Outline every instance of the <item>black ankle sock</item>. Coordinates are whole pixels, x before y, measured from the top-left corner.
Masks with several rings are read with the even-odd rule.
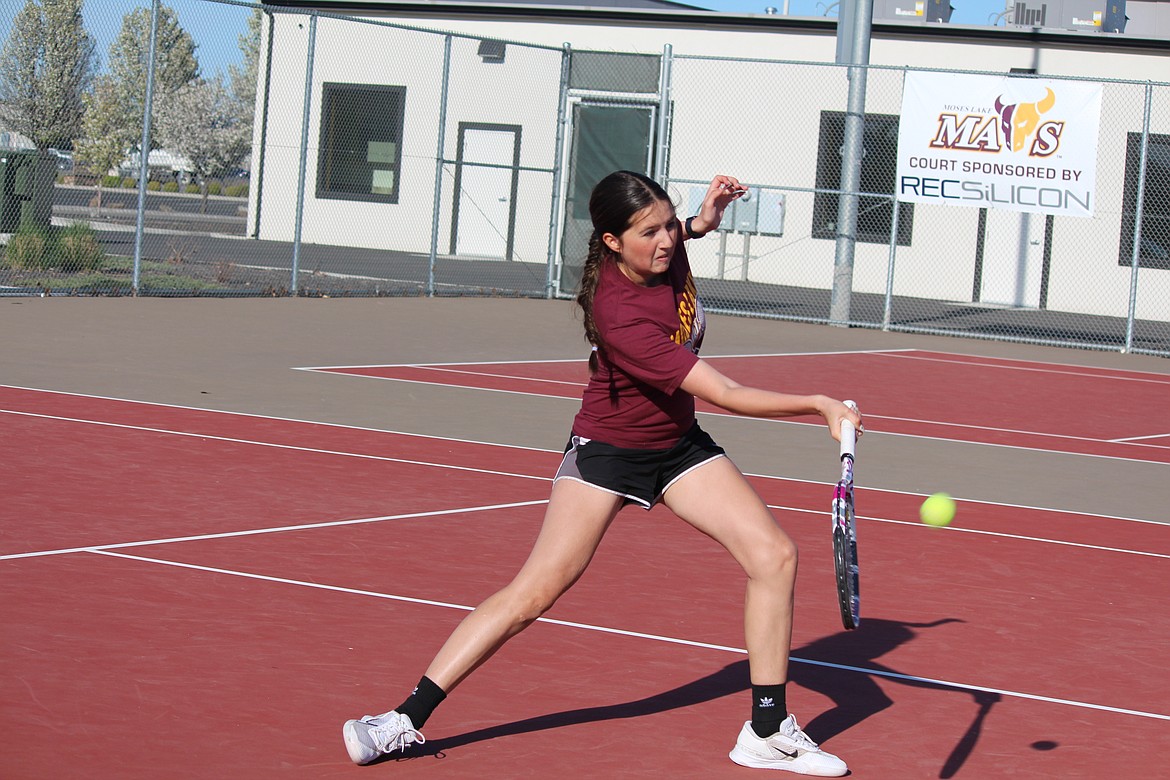
[[[397,712],[408,716],[416,729],[421,729],[426,721],[437,707],[446,697],[446,693],[427,677],[423,676],[415,689],[402,705],[396,708]]]
[[[754,732],[761,738],[765,738],[777,732],[780,725],[787,716],[785,684],[773,685],[753,685],[752,690],[753,700],[751,725]]]

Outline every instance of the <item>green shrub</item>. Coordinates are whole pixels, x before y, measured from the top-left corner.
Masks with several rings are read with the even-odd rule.
[[[194,183],[190,183],[186,185],[185,192],[188,194],[201,194],[201,188],[199,184]]]
[[[159,181],[151,180],[147,182],[147,190],[149,191],[156,192],[162,189],[162,186]]]
[[[221,195],[223,188],[221,182],[217,181],[212,181],[208,183],[208,195]]]
[[[131,177],[125,177],[121,179],[121,188],[132,189],[137,187],[137,182],[135,178]]]
[[[244,184],[238,184],[236,185],[229,185],[224,190],[224,194],[231,197],[246,197],[248,193],[248,185]]]
[[[5,259],[10,268],[27,270],[44,268],[47,261],[49,246],[49,241],[47,235],[40,231],[22,229],[10,238],[5,250]]]
[[[55,264],[64,272],[92,271],[101,267],[105,256],[97,239],[96,233],[88,223],[76,222],[60,230],[55,237]]]
[[[75,223],[64,228],[47,231],[34,228],[23,227],[11,238],[5,251],[5,261],[11,268],[21,270],[43,270],[56,269],[69,273],[99,269],[104,263],[105,255],[101,248],[95,231],[86,223]]]
[[[107,175],[102,177],[101,182],[102,189],[111,189],[123,186],[123,180],[117,176]]]
[[[179,191],[179,183],[175,181],[168,181],[161,185],[161,191],[169,193],[174,193]]]

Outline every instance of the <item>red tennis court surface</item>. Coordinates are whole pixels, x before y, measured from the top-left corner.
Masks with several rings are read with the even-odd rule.
[[[0,386],[6,521],[0,525],[0,735],[0,776],[5,778],[530,777],[752,777],[725,757],[748,710],[741,621],[742,575],[726,553],[665,511],[624,510],[578,586],[454,693],[426,726],[428,741],[409,758],[361,768],[349,764],[339,733],[344,719],[391,708],[409,691],[455,623],[519,567],[538,528],[558,452]],[[811,736],[845,759],[858,778],[1156,778],[1170,740],[1170,685],[1162,673],[1170,623],[1160,597],[1170,561],[1170,527],[1156,522],[963,501],[955,527],[934,530],[913,521],[921,496],[858,486],[864,617],[860,630],[844,632],[837,616],[828,539],[828,484],[753,475],[752,481],[802,548],[789,704]],[[830,393],[842,359],[869,378],[865,410],[871,432],[980,441],[1166,463],[1170,449],[1166,376],[908,352],[882,352],[819,360],[813,355],[713,358],[725,372],[751,371],[762,383],[788,376]],[[579,362],[343,368],[334,371],[518,392],[576,396],[583,376]],[[826,446],[826,480],[836,479],[832,451]]]

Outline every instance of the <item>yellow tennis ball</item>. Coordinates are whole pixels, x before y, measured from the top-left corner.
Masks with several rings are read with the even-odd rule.
[[[939,492],[932,495],[923,502],[919,511],[921,521],[928,525],[940,527],[949,525],[954,518],[956,511],[956,503],[948,494]]]

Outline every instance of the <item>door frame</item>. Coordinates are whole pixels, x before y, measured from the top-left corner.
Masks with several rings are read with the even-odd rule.
[[[659,96],[654,94],[623,96],[612,93],[579,91],[569,94],[566,101],[565,126],[562,142],[562,158],[565,170],[575,165],[573,154],[573,126],[574,108],[579,105],[630,108],[646,108],[650,113],[651,136],[647,141],[645,169],[648,175],[652,175],[655,162],[655,155],[659,153],[659,140],[657,136],[660,131],[658,119],[661,106]],[[554,296],[563,297],[565,293],[562,287],[562,281],[564,261],[562,247],[566,225],[568,221],[569,195],[569,175],[561,176],[559,196],[560,212],[557,217],[555,271],[553,275]]]
[[[508,213],[508,223],[506,235],[504,261],[512,261],[514,253],[516,217],[516,205],[518,193],[522,125],[470,122],[458,123],[452,213],[449,250],[449,254],[456,255],[463,171],[465,164],[471,167],[484,167],[480,164],[464,162],[464,148],[466,131],[473,131],[511,132],[514,138]]]

